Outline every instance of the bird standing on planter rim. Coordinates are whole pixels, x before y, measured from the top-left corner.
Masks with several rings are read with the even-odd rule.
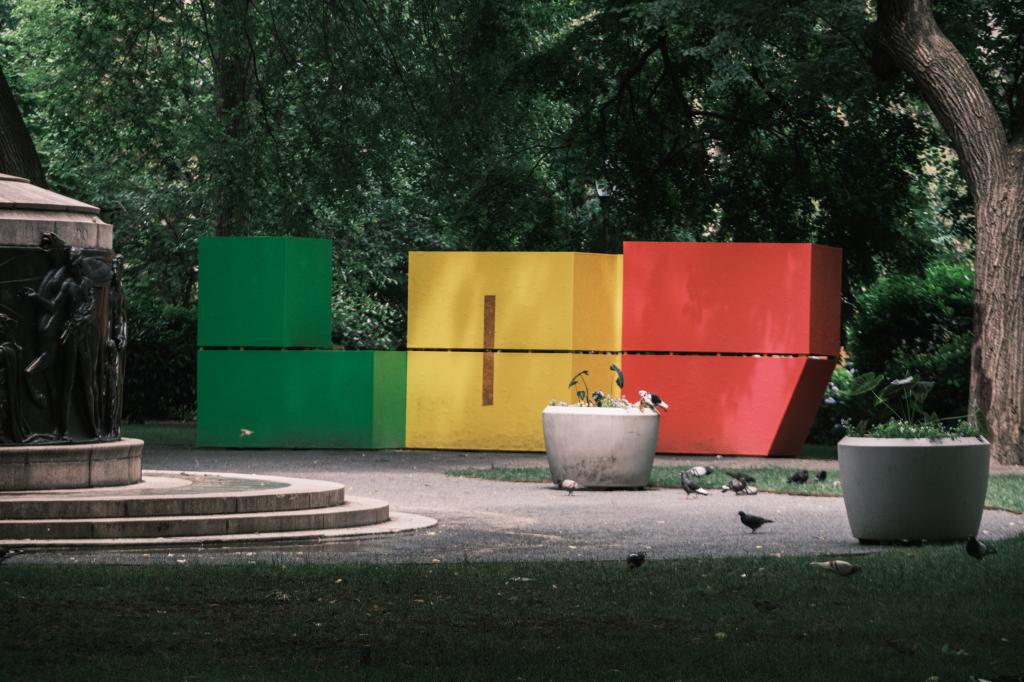
[[[669,405],[665,402],[656,394],[648,392],[644,390],[640,390],[639,393],[641,405],[649,406],[653,409],[660,408],[665,410],[669,410]]]

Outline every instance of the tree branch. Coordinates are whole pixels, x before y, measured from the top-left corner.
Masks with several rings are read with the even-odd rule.
[[[877,22],[872,30],[876,49],[883,49],[899,67],[911,76],[951,141],[958,154],[966,181],[976,203],[992,195],[1007,174],[1009,146],[999,117],[990,99],[964,57],[938,27],[933,14],[931,0],[878,0]]]

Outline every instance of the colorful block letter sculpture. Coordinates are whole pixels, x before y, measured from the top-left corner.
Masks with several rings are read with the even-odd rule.
[[[832,372],[839,349],[841,250],[810,244],[630,243],[624,244],[623,342],[627,387],[652,389],[670,401],[671,412],[662,418],[658,448],[660,452],[757,455],[799,455]]]
[[[544,253],[414,252],[409,255],[408,364],[406,446],[413,448],[500,450],[543,450],[540,410],[553,398],[570,400],[569,379],[584,368],[590,372],[592,390],[611,388],[609,364],[620,362],[618,352],[621,335],[621,256],[573,253]]]
[[[331,254],[329,241],[288,237],[209,238],[200,240],[200,317],[197,394],[197,445],[204,446],[247,448],[395,448],[404,446],[406,353],[389,351],[348,351],[330,348]]]

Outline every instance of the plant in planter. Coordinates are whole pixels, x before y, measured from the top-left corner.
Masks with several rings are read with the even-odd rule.
[[[553,483],[559,484],[564,480],[572,480],[581,486],[595,488],[642,488],[649,482],[658,436],[659,414],[655,400],[642,398],[636,403],[610,396],[599,390],[591,393],[585,379],[589,372],[583,371],[574,376],[569,384],[570,390],[582,384],[575,394],[579,401],[573,405],[553,401],[544,409],[542,417],[546,450]],[[620,389],[624,387],[624,377],[617,365],[610,365]]]
[[[846,509],[852,533],[862,542],[931,540],[935,541],[960,540],[977,534],[983,511],[989,473],[989,445],[976,426],[959,419],[952,423],[926,411],[923,405],[933,384],[908,377],[887,382],[879,375],[867,373],[855,379],[849,392],[853,395],[870,393],[888,418],[875,424],[864,422],[847,428],[849,434],[838,445],[840,471]]]

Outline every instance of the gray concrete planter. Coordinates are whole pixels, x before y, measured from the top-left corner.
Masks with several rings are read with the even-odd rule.
[[[543,425],[545,444],[551,475],[554,482],[570,479],[586,487],[599,488],[641,488],[649,483],[658,437],[659,417],[657,413],[647,410],[642,412],[637,409],[560,406],[549,406],[543,410]]]
[[[915,439],[845,437],[838,444],[839,464],[845,505],[852,534],[862,542],[912,540],[960,540],[977,534],[983,512],[989,473],[989,442],[976,438]]]

